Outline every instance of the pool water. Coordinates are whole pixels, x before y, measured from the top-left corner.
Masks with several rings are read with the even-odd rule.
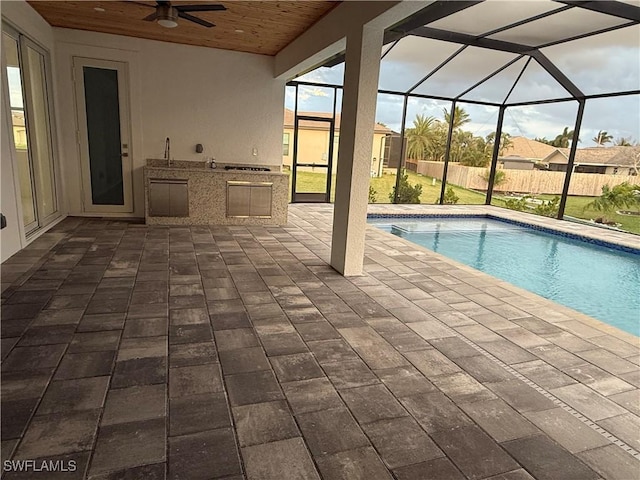
[[[627,252],[484,217],[470,218],[423,218],[370,218],[369,222],[377,227],[498,278],[605,322],[635,335],[640,336],[640,254]]]

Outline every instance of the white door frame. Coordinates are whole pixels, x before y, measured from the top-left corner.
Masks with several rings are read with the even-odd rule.
[[[76,103],[77,127],[77,138],[82,178],[82,198],[83,212],[98,213],[130,213],[134,212],[132,179],[133,173],[131,138],[131,123],[128,90],[128,65],[124,62],[79,57],[73,56],[73,73]],[[99,205],[93,204],[91,188],[91,179],[85,96],[83,67],[92,67],[113,70],[117,71],[118,86],[122,165],[124,205]]]
[[[53,103],[50,55],[47,49],[23,33],[18,28],[2,19],[2,34],[6,34],[17,42],[21,83],[21,91],[29,146],[26,152],[30,174],[31,194],[34,206],[35,220],[28,225],[24,224],[21,186],[19,174],[17,152],[13,133],[7,73],[2,71],[2,82],[3,86],[2,99],[6,107],[5,118],[9,140],[9,154],[16,199],[16,206],[18,217],[17,223],[20,240],[20,248],[24,248],[30,241],[46,231],[45,227],[49,226],[61,219],[61,196],[60,179],[58,164],[57,136]],[[36,177],[40,175],[39,167],[33,160],[33,155],[37,148],[37,143],[34,139],[35,128],[32,122],[31,113],[35,103],[30,90],[26,85],[27,78],[31,77],[29,63],[25,60],[28,48],[32,50],[42,57],[43,91],[45,97],[43,106],[47,120],[47,130],[49,153],[48,164],[53,193],[54,210],[50,215],[45,215],[37,199],[40,194],[37,184]],[[7,61],[4,48],[2,48],[2,66],[4,71],[7,65]]]
[[[43,86],[45,98],[45,103],[43,107],[45,110],[47,119],[48,137],[48,146],[50,150],[50,161],[48,165],[50,180],[52,182],[53,194],[55,205],[54,211],[46,216],[37,200],[39,193],[38,188],[34,187],[37,214],[38,228],[44,227],[60,216],[60,208],[58,178],[56,170],[57,158],[55,144],[55,137],[56,133],[52,106],[51,83],[48,72],[50,70],[47,66],[47,51],[25,36],[20,42],[21,52],[21,56],[23,59],[27,57],[27,49],[30,48],[42,57],[43,77]],[[31,91],[27,88],[23,88],[26,102],[32,109],[37,100],[32,98]],[[40,165],[35,162],[30,158],[31,167],[35,176],[39,177],[43,176],[44,172],[40,171]],[[31,67],[28,62],[23,60],[22,64],[24,72],[23,84],[25,79],[31,77]],[[29,138],[30,147],[29,152],[30,157],[37,152],[38,146],[36,142]],[[25,120],[30,128],[31,132],[35,132],[36,128],[29,116],[29,112],[27,111]]]

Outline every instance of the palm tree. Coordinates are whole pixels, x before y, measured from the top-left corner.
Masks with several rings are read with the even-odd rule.
[[[535,141],[549,145],[553,146],[553,141],[551,140],[549,140],[545,137],[535,137],[534,140]]]
[[[597,136],[592,139],[598,146],[604,146],[604,144],[609,143],[613,140],[613,136],[608,134],[608,133],[609,132],[600,130],[597,135]]]
[[[592,209],[606,213],[610,213],[616,209],[625,207],[629,208],[640,205],[640,186],[634,185],[625,182],[611,188],[607,185],[602,186],[602,195],[598,197],[584,207],[583,210]]]
[[[626,137],[621,137],[617,139],[616,139],[614,143],[615,146],[632,146],[631,139]]]
[[[465,124],[470,122],[470,117],[468,113],[462,107],[456,106],[454,112],[454,116],[453,129],[456,130],[463,126]],[[450,113],[446,108],[443,108],[444,118],[446,124],[449,125],[451,120]]]
[[[430,130],[429,141],[426,154],[427,159],[433,161],[444,161],[445,152],[446,150],[448,126],[443,121],[436,120]]]
[[[417,114],[413,122],[413,128],[407,129],[406,131],[407,145],[407,153],[408,157],[417,160],[425,160],[431,137],[431,129],[435,121],[436,121],[434,117]]]
[[[502,156],[507,148],[513,144],[510,133],[502,132],[501,135],[501,141],[499,151],[499,155]],[[492,155],[495,138],[495,131],[486,136],[486,142],[488,150],[488,154]]]
[[[559,148],[568,148],[572,140],[574,133],[573,129],[570,132],[566,126],[561,134],[560,134],[553,140],[552,145]]]

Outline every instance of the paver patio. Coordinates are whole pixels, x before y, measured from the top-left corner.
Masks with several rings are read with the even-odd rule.
[[[635,479],[640,471],[640,351],[637,338],[369,226],[364,276],[343,278],[328,266],[332,206],[292,205],[286,227],[149,227],[135,222],[69,218],[2,265],[2,459],[76,460],[78,471],[64,474],[5,474],[3,478],[180,479],[467,479]]]

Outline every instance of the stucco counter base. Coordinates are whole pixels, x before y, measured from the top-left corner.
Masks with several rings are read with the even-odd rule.
[[[287,223],[288,211],[288,197],[289,179],[287,173],[277,172],[227,171],[222,168],[210,169],[199,166],[186,167],[182,166],[170,167],[148,166],[144,167],[145,196],[145,217],[147,225],[283,225]],[[260,217],[227,217],[227,181],[240,182],[267,182],[272,184],[272,210],[270,218]],[[159,216],[150,216],[149,187],[152,179],[187,180],[188,194],[189,215],[185,217]]]

